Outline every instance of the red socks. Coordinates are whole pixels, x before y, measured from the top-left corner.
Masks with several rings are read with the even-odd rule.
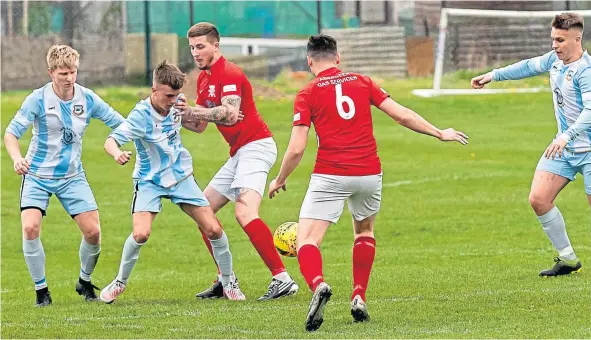
[[[375,256],[375,246],[376,242],[373,237],[360,237],[355,240],[353,250],[353,287],[352,300],[356,295],[360,295],[363,300],[366,301],[365,294],[367,288],[370,275]]]
[[[322,259],[320,251],[318,247],[314,245],[310,244],[306,244],[300,248],[297,255],[300,268],[300,270],[306,282],[311,290],[314,291],[318,285],[324,281],[322,270]]]
[[[261,219],[257,218],[248,223],[243,229],[248,236],[251,242],[266,265],[271,272],[273,276],[286,271],[285,267],[274,245],[272,233],[268,227]]]

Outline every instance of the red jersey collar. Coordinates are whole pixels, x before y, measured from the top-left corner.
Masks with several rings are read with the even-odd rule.
[[[217,74],[219,70],[223,68],[226,62],[226,59],[223,57],[225,56],[220,56],[220,58],[211,66],[209,70],[211,74],[212,75]]]
[[[337,68],[338,67],[332,67],[318,73],[317,77],[327,76],[327,75],[339,73],[342,71]]]

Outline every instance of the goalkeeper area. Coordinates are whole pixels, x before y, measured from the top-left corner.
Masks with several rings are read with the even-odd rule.
[[[470,88],[470,84],[457,88],[453,88],[452,82],[448,81],[445,74],[459,70],[479,69],[484,73],[496,68],[521,60],[538,56],[551,51],[550,24],[554,16],[562,11],[511,11],[447,8],[443,8],[441,12],[434,74],[432,86],[428,88],[414,90],[413,94],[422,97],[428,97],[444,95],[472,95],[544,92],[549,90],[548,86],[532,88],[528,87],[520,87],[519,83],[511,82],[502,85],[494,82],[487,85],[485,89],[475,90]],[[575,10],[575,12],[583,16],[587,22],[591,21],[591,10]],[[583,40],[591,34],[591,30],[586,26],[583,36]]]
[[[81,239],[75,224],[53,196],[41,228],[47,259],[47,277],[54,302],[49,308],[35,309],[30,277],[22,255],[19,201],[20,178],[15,175],[8,153],[2,152],[2,291],[1,338],[289,338],[454,338],[591,338],[589,315],[591,281],[584,268],[581,275],[551,279],[538,278],[539,271],[551,267],[555,252],[527,201],[535,165],[557,130],[550,94],[545,93],[419,98],[411,94],[412,89],[429,87],[431,79],[374,79],[400,103],[413,109],[440,128],[454,127],[470,135],[470,145],[447,144],[402,128],[380,111],[374,109],[374,129],[384,173],[382,208],[376,219],[377,252],[367,295],[371,322],[354,325],[350,315],[352,230],[350,213],[346,209],[338,224],[331,226],[322,247],[325,278],[334,291],[322,328],[311,335],[303,329],[310,296],[295,258],[283,258],[289,272],[302,289],[296,296],[261,303],[255,299],[267,290],[269,272],[235,219],[233,209],[224,209],[217,214],[230,240],[236,272],[248,300],[238,303],[226,300],[197,300],[194,295],[215,280],[216,269],[193,222],[168,200],[163,200],[163,213],[155,219],[151,239],[144,247],[125,294],[112,305],[85,303],[74,291],[79,269],[78,248]],[[118,270],[122,245],[131,230],[132,164],[120,166],[104,153],[103,144],[110,129],[94,120],[85,135],[83,162],[100,210],[103,250],[92,280],[101,288],[110,282]],[[294,94],[308,81],[283,74],[272,84],[255,82],[255,96],[268,86],[278,94],[256,98],[257,106],[274,135],[281,158],[290,138]],[[288,180],[288,190],[272,201],[264,198],[260,214],[273,230],[283,222],[296,220],[313,168],[317,143],[312,132],[301,165]],[[579,178],[562,192],[557,202],[565,218],[570,238],[584,267],[590,265],[589,227],[591,220],[583,191],[583,181]],[[227,159],[227,145],[215,128],[208,128],[203,135],[182,131],[182,140],[194,158],[196,181],[204,187]],[[150,88],[122,87],[96,88],[96,92],[125,116]],[[29,91],[1,93],[2,126],[10,120]],[[456,88],[468,85],[472,73],[464,71],[448,74],[447,82]],[[544,86],[544,77],[533,77],[522,85]],[[22,138],[22,150],[29,141],[31,130]],[[276,176],[281,161],[277,161],[269,176]],[[135,151],[130,143],[123,149]]]

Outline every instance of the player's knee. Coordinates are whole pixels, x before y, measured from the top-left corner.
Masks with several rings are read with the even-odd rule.
[[[221,238],[223,234],[223,230],[220,225],[214,224],[213,224],[208,227],[204,228],[201,228],[202,233],[209,239],[217,239]]]
[[[223,235],[223,230],[220,228],[213,228],[209,233],[208,235],[207,235],[210,240],[212,239],[215,240],[220,239]]]
[[[547,210],[548,206],[552,207],[552,201],[536,193],[532,192],[529,196],[529,202],[531,206],[538,215],[543,214],[543,210]]]
[[[40,231],[40,223],[35,221],[25,221],[22,226],[23,230],[23,234],[25,238],[26,239],[30,240],[35,239],[39,237]]]
[[[100,232],[100,228],[97,224],[96,228],[92,228],[92,229],[86,232],[85,232],[84,236],[86,240],[89,244],[98,244],[100,240],[101,230]]]
[[[258,218],[258,214],[254,211],[251,211],[248,207],[243,205],[244,204],[237,204],[235,210],[235,217],[238,223],[243,227],[244,227],[253,220],[257,218]]]
[[[138,243],[146,243],[150,236],[150,231],[148,230],[134,230],[133,232],[133,236],[134,240]]]

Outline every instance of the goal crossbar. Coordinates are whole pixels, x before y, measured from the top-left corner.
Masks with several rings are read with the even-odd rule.
[[[452,16],[498,18],[550,18],[565,11],[515,11],[493,10],[468,9],[452,8],[443,8],[441,12],[435,66],[432,89],[424,89],[412,91],[414,94],[420,96],[428,96],[430,97],[439,95],[460,94],[466,94],[474,90],[468,89],[461,91],[441,90],[441,83],[445,51],[445,46],[447,35],[449,17]],[[538,90],[532,89],[521,89],[517,91],[514,89],[498,89],[489,93],[503,93],[538,92]],[[591,10],[580,10],[578,11],[570,11],[585,16],[591,16]],[[478,91],[482,94],[488,94],[489,91]]]

